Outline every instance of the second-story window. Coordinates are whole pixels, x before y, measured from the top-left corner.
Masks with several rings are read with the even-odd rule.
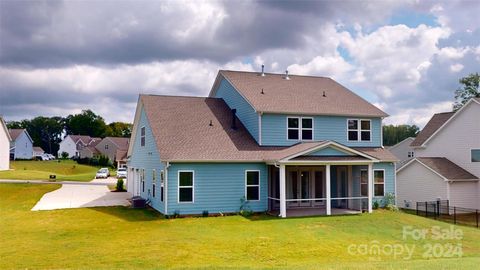
[[[288,117],[287,120],[287,136],[288,140],[313,140],[313,118],[309,117]]]
[[[145,127],[142,127],[141,130],[141,145],[142,147],[145,146]]]
[[[369,120],[349,119],[348,122],[348,141],[370,141],[371,139],[371,121]]]

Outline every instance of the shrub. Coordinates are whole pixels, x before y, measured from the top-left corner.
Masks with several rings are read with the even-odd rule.
[[[385,202],[385,207],[387,210],[394,211],[398,211],[398,208],[395,203],[395,195],[392,193],[387,193],[384,198]]]
[[[378,201],[374,201],[373,204],[373,209],[378,209],[379,208],[379,204]]]
[[[244,195],[241,199],[240,197],[241,206],[240,204],[239,214],[245,217],[251,216],[253,213],[253,212],[250,208],[248,204],[248,202],[245,197]]]
[[[123,179],[118,179],[117,182],[116,187],[116,191],[124,191],[124,183]]]
[[[203,218],[204,217],[208,217],[209,215],[209,214],[208,210],[204,210],[202,213]]]
[[[68,153],[64,151],[64,152],[61,153],[61,157],[62,159],[66,159],[70,156],[69,155]]]
[[[111,165],[110,162],[109,158],[107,156],[101,155],[98,160],[98,165],[101,166],[109,166]]]

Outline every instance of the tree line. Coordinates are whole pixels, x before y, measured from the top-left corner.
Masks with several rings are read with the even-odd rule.
[[[78,114],[72,114],[65,117],[56,116],[50,117],[39,116],[32,119],[26,119],[19,121],[8,121],[6,126],[10,129],[26,129],[33,141],[33,145],[41,147],[48,153],[54,154],[58,153],[59,145],[65,135],[88,135],[92,137],[99,137],[103,138],[108,136],[115,137],[131,137],[132,124],[121,122],[114,122],[107,124],[103,118],[90,110],[84,110]]]

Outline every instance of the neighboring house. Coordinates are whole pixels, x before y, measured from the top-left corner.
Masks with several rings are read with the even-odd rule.
[[[125,150],[117,150],[115,158],[117,159],[115,161],[117,165],[117,168],[120,168],[127,167],[127,156],[128,148]]]
[[[415,157],[397,170],[397,204],[401,207],[415,208],[417,202],[441,200],[449,200],[451,206],[480,209],[480,188],[479,184],[480,170],[480,98],[472,98],[463,107],[456,112],[452,112],[435,114],[411,144],[415,152]]]
[[[33,159],[33,141],[28,133],[26,129],[10,129],[9,132],[12,140],[10,144],[10,158],[14,160],[19,159]]]
[[[40,147],[33,147],[33,156],[40,156],[44,154],[46,152]]]
[[[99,142],[101,141],[101,138],[97,138],[84,135],[68,135],[59,143],[58,157],[61,157],[61,154],[64,152],[68,153],[68,158],[80,157],[80,151],[86,147],[90,146],[94,146]]]
[[[135,116],[132,138],[128,152],[128,171],[127,188],[133,195],[145,197],[153,208],[164,214],[190,214],[238,212],[242,208],[257,212],[269,211],[282,217],[302,215],[371,212],[374,201],[382,202],[387,193],[395,193],[395,157],[387,150],[382,147],[382,119],[388,115],[330,78],[230,71],[219,71],[209,97],[191,97],[140,95]]]
[[[129,142],[130,138],[114,137],[107,137],[96,142],[86,147],[85,147],[79,151],[79,158],[87,158],[97,157],[101,155],[108,157],[113,163],[118,163],[117,156],[117,152],[120,151],[119,155],[123,156],[119,158],[122,159],[128,149]]]
[[[10,157],[10,146],[11,138],[5,122],[1,116],[0,118],[0,171],[9,169]]]
[[[414,157],[414,149],[409,145],[416,139],[413,137],[409,137],[390,147],[388,147],[388,149],[392,154],[396,156],[399,161],[401,162]]]
[[[125,151],[129,149],[128,148],[130,138],[114,137],[105,137],[101,142],[96,145],[96,149],[103,155],[108,157],[112,162],[116,162],[116,158],[117,150],[121,150]]]

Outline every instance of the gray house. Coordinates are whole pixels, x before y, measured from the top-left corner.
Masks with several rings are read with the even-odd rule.
[[[26,129],[10,129],[9,132],[12,140],[10,144],[10,159],[14,160],[19,159],[32,159],[33,155],[33,141]]]

